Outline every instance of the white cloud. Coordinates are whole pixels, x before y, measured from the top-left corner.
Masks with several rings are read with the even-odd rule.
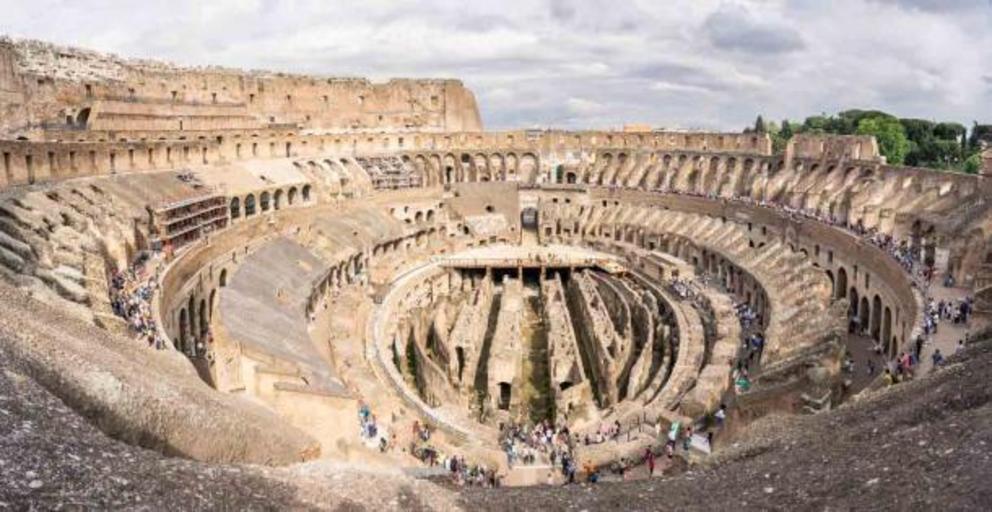
[[[985,0],[693,0],[607,2],[599,0],[511,0],[489,3],[442,0],[402,3],[385,0],[180,0],[136,3],[124,0],[0,0],[0,30],[16,35],[94,48],[129,56],[158,58],[193,65],[210,64],[383,79],[395,76],[460,78],[477,93],[487,126],[492,129],[542,125],[590,129],[639,122],[663,125],[739,130],[761,112],[767,119],[796,118],[853,107],[878,108],[905,116],[955,120],[969,124],[974,119],[991,121],[992,6]]]

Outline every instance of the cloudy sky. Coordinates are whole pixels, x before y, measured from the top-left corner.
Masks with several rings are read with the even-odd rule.
[[[456,77],[475,90],[487,129],[531,127],[605,128],[644,122],[654,126],[738,130],[760,113],[773,121],[848,108],[880,108],[905,117],[992,122],[992,0],[428,0],[412,2],[377,0],[0,0],[0,32],[138,57],[158,58],[189,65],[207,64],[383,79],[391,77]]]

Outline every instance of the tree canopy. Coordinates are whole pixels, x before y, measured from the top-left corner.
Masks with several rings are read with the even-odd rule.
[[[885,116],[863,117],[858,123],[856,133],[860,135],[870,135],[875,137],[878,142],[881,154],[885,156],[888,164],[899,165],[905,163],[905,158],[911,148],[910,142],[906,135],[906,131],[903,125],[895,118]]]
[[[798,134],[873,135],[878,140],[880,153],[885,156],[888,163],[953,170],[963,172],[976,172],[980,166],[979,152],[982,140],[992,146],[992,126],[975,123],[970,130],[960,123],[896,117],[883,111],[851,109],[832,115],[822,114],[807,117],[802,123],[793,123],[786,119],[779,125],[773,122],[767,122],[759,115],[754,126],[744,130],[770,134],[774,151],[783,151],[792,136]]]

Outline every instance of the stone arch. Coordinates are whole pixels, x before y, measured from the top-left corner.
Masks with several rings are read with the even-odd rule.
[[[506,177],[503,156],[497,153],[495,153],[489,156],[489,162],[490,170],[493,180],[505,181]]]
[[[505,164],[506,172],[505,170],[506,180],[516,180],[518,173],[518,159],[516,154],[511,152],[506,155]]]
[[[453,183],[462,181],[461,176],[462,173],[457,160],[453,154],[449,153],[443,157],[443,174],[445,183]]]
[[[195,297],[191,294],[188,299],[187,304],[187,308],[189,319],[190,342],[194,342],[197,337],[197,317]]]
[[[885,306],[884,311],[881,329],[881,341],[886,344],[886,348],[889,354],[893,354],[896,350],[895,344],[892,341],[893,338],[892,333],[892,313],[890,307]]]
[[[539,164],[537,156],[532,153],[525,153],[520,158],[518,166],[518,173],[521,180],[527,183],[534,183],[538,180]]]
[[[311,187],[308,183],[302,187],[301,192],[301,197],[304,202],[309,202],[311,199]]]
[[[870,313],[870,305],[867,297],[861,297],[860,301],[859,310],[859,319],[862,332],[868,332]]]
[[[241,205],[240,198],[236,197],[233,197],[230,202],[230,207],[229,205],[231,219],[235,219],[240,218],[241,214]]]
[[[187,332],[189,328],[188,312],[187,312],[186,308],[180,308],[179,323],[178,344],[175,348],[184,352],[187,344]]]
[[[871,318],[871,336],[875,341],[880,341],[881,329],[882,302],[880,296],[876,294],[872,299]]]
[[[846,269],[842,266],[837,269],[837,280],[835,288],[835,298],[840,299],[844,297],[845,292],[847,289],[848,278]]]
[[[253,194],[249,194],[245,197],[244,204],[244,209],[245,217],[253,216],[256,212],[256,206],[255,197]]]
[[[263,191],[260,195],[260,200],[259,200],[261,212],[265,212],[269,210],[271,206],[271,196],[269,191]]]
[[[209,312],[207,308],[207,300],[201,298],[198,309],[199,335],[202,339],[206,336],[209,329]]]
[[[294,186],[290,187],[287,193],[287,203],[290,207],[295,203],[297,195],[297,188]]]
[[[278,210],[281,208],[282,198],[284,194],[283,189],[277,189],[273,195],[273,209]]]

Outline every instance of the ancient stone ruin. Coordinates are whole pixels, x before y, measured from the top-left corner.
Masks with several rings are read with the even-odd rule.
[[[344,485],[321,483],[319,462],[346,463],[345,482],[370,469],[382,495],[434,496],[428,507],[453,508],[457,499],[430,480],[521,486],[564,481],[625,464],[638,468],[647,449],[664,459],[668,431],[679,432],[668,474],[677,475],[683,464],[715,464],[732,431],[771,415],[820,416],[881,386],[884,362],[872,379],[851,377],[845,370],[853,344],[877,347],[876,359],[887,361],[912,350],[931,313],[924,268],[974,300],[973,313],[980,316],[992,309],[992,218],[986,174],[992,173],[992,153],[985,154],[985,175],[968,175],[886,165],[872,137],[795,136],[780,154],[763,133],[484,131],[472,92],[456,80],[371,81],[213,68],[191,69],[34,42],[0,41],[0,277],[3,391],[86,419],[77,425],[155,472],[222,475],[236,489],[251,474],[265,503],[334,504]],[[17,475],[3,501],[59,503],[60,486]],[[208,496],[219,505],[249,498]],[[29,493],[48,485],[48,502]],[[86,506],[118,503],[103,496]],[[53,452],[56,464],[73,462]]]

